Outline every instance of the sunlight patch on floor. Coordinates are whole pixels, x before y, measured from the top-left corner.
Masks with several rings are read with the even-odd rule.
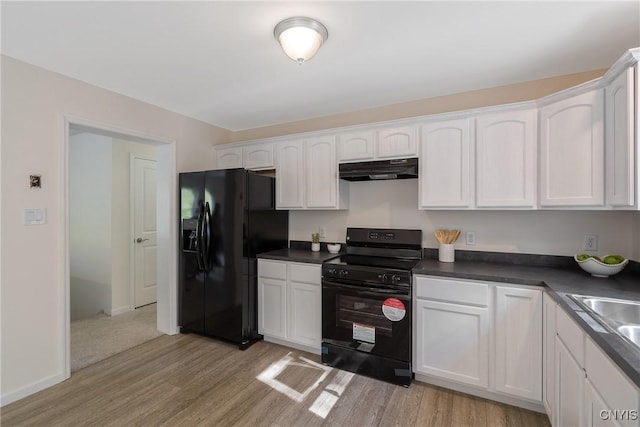
[[[328,375],[332,368],[323,365],[312,361],[302,356],[295,358],[289,352],[287,355],[267,368],[256,377],[260,381],[298,402],[302,402]],[[304,387],[300,391],[295,389],[293,385],[287,383],[287,370],[292,368],[304,369],[306,375],[313,375],[315,378],[312,383]]]
[[[256,378],[260,381],[297,402],[303,402],[327,377],[335,369],[312,361],[302,356],[294,357],[290,352],[279,360],[273,363],[259,374]],[[312,413],[324,419],[330,412],[344,392],[355,374],[344,371],[338,371],[332,381],[325,387],[309,408]]]

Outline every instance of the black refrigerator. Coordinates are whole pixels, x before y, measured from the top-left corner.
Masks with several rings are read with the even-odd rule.
[[[192,332],[229,341],[244,349],[260,338],[257,332],[257,254],[264,252],[288,247],[288,211],[275,210],[275,178],[240,169],[228,169],[185,173],[179,174],[180,202],[179,285],[179,320],[182,332]]]

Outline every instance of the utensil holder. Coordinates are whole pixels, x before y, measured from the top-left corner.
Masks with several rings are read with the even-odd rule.
[[[439,249],[439,261],[442,262],[454,262],[455,258],[455,252],[454,245],[452,244],[440,244]]]
[[[320,251],[320,243],[312,243],[311,246],[311,250],[314,252],[316,252]]]

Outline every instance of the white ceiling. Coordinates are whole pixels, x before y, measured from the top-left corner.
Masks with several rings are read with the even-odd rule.
[[[640,1],[547,2],[529,1],[495,2],[363,2],[220,1],[216,2],[2,2],[2,53],[24,61],[233,131],[328,115],[553,76],[609,67],[627,49],[640,46]],[[312,60],[300,66],[286,57],[273,37],[273,28],[280,20],[293,16],[307,16],[320,20],[329,30],[329,38]]]

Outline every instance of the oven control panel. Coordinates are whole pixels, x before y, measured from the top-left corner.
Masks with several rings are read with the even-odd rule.
[[[396,285],[411,285],[411,273],[402,271],[390,271],[384,272],[379,269],[352,269],[330,266],[323,266],[322,271],[323,278],[332,279],[336,281],[347,280],[351,283],[356,282]]]
[[[392,232],[374,231],[373,230],[369,232],[368,236],[370,240],[394,240],[395,238],[395,232]]]

